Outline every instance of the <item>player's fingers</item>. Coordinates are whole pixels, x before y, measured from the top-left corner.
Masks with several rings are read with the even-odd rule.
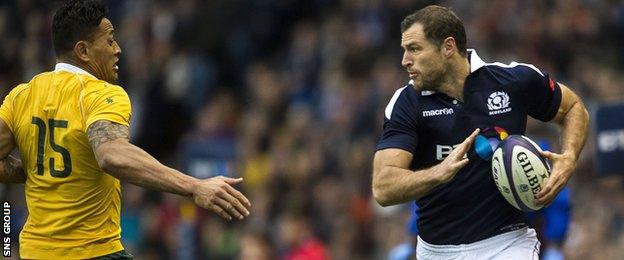
[[[536,199],[540,200],[540,201],[551,192],[552,188],[552,187],[554,184],[555,179],[554,177],[550,177],[540,192],[536,195]]]
[[[557,195],[563,188],[566,184],[565,180],[563,178],[559,178],[555,184],[553,189],[554,191],[554,195],[553,197],[557,196]]]
[[[242,182],[243,182],[243,178],[233,178],[225,177],[221,177],[221,179],[227,183],[227,184],[232,185],[238,184]]]
[[[211,204],[208,208],[218,215],[224,219],[229,220],[233,219],[232,218],[226,211],[217,204]]]
[[[466,141],[465,139],[465,143],[467,140],[470,144],[471,143],[475,140],[476,136],[480,133],[480,129],[478,128],[476,128],[467,139]]]
[[[226,189],[230,195],[231,195],[243,204],[244,207],[245,205],[247,216],[249,213],[249,211],[247,211],[251,208],[251,204],[249,200],[239,191],[232,187],[228,185],[226,188]]]
[[[550,198],[547,200],[542,201],[538,202],[536,200],[536,205],[540,206],[547,207],[554,201],[554,197],[552,198]]]
[[[453,164],[452,166],[454,171],[457,172],[460,170],[469,163],[469,159],[465,158],[460,161]]]
[[[472,145],[472,144],[476,138],[476,137],[480,131],[481,130],[479,128],[475,129],[470,135],[453,151],[456,152],[455,156],[461,158],[466,154]]]
[[[464,147],[461,147],[467,150],[472,144],[476,138],[477,135],[479,134],[480,130],[481,129],[477,128],[463,141],[461,145]]]
[[[551,189],[551,190],[543,199],[539,201],[540,203],[539,205],[547,206],[551,204],[553,202],[557,195],[560,189]]]
[[[241,219],[249,215],[249,213],[248,209],[244,206],[242,201],[233,195],[232,195],[230,190],[228,188],[228,192],[223,195],[223,198],[229,202],[237,211],[237,212],[241,214],[242,218]]]
[[[551,193],[549,193],[545,195],[538,199],[537,197],[535,200],[535,204],[538,205],[542,206],[546,205],[546,202],[550,200],[550,196],[549,194]]]
[[[216,204],[221,208],[225,210],[230,216],[233,216],[239,219],[243,219],[244,217],[242,213],[239,210],[236,204],[240,205],[239,207],[243,208],[237,200],[232,197],[226,193],[225,198],[216,198],[215,200],[215,204]]]
[[[540,198],[547,194],[547,193],[551,191],[551,190],[559,180],[560,179],[560,175],[558,171],[552,171],[545,184],[542,190],[535,196],[538,198]]]
[[[557,180],[550,186],[544,188],[538,195],[542,194],[542,196],[541,197],[537,197],[536,203],[538,203],[538,205],[549,205],[554,199],[563,186],[562,182],[558,180]],[[541,193],[544,192],[543,194]]]
[[[556,159],[558,156],[558,154],[548,151],[541,151],[540,154],[544,157],[550,160]]]

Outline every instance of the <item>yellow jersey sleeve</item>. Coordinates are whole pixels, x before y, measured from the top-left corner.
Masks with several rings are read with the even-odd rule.
[[[101,87],[86,92],[83,98],[83,106],[85,118],[85,130],[87,130],[91,124],[99,120],[107,120],[122,125],[129,126],[131,115],[131,104],[128,96],[124,89],[116,85],[102,84]]]
[[[0,108],[0,120],[1,118],[13,133],[14,131],[14,118],[15,114],[14,107],[14,101],[16,96],[24,89],[28,87],[28,84],[21,84],[16,87],[12,90],[9,93],[5,98]]]

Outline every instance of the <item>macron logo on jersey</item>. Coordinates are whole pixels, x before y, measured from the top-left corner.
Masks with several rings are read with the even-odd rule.
[[[451,108],[442,108],[444,109],[440,109],[423,111],[422,112],[423,117],[437,116],[442,115],[449,115],[454,113],[453,109]]]

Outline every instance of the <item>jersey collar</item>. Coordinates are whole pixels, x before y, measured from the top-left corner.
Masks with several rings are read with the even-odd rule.
[[[424,96],[428,96],[433,94],[437,92],[429,90],[423,90],[422,92],[421,90],[421,95]],[[412,80],[411,79],[408,83],[408,85],[412,85],[412,86],[414,85],[414,81]]]
[[[57,63],[55,66],[55,72],[62,71],[67,71],[80,74],[85,74],[90,76],[96,78],[96,77],[84,70],[74,65],[68,63],[64,63],[60,62],[62,63]]]
[[[474,49],[467,49],[469,57],[470,65],[470,73],[472,73],[485,65],[485,62],[479,57]]]

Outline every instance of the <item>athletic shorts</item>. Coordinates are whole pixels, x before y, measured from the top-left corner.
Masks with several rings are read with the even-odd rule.
[[[130,260],[134,259],[134,256],[130,254],[126,251],[124,250],[122,250],[117,252],[102,256],[94,258],[96,260]]]
[[[434,245],[424,242],[419,235],[416,253],[418,260],[449,260],[490,259],[494,260],[503,259],[521,259],[525,260],[539,259],[539,251],[540,243],[537,238],[535,230],[526,227],[521,229],[497,235],[493,237],[469,244],[453,245]]]

